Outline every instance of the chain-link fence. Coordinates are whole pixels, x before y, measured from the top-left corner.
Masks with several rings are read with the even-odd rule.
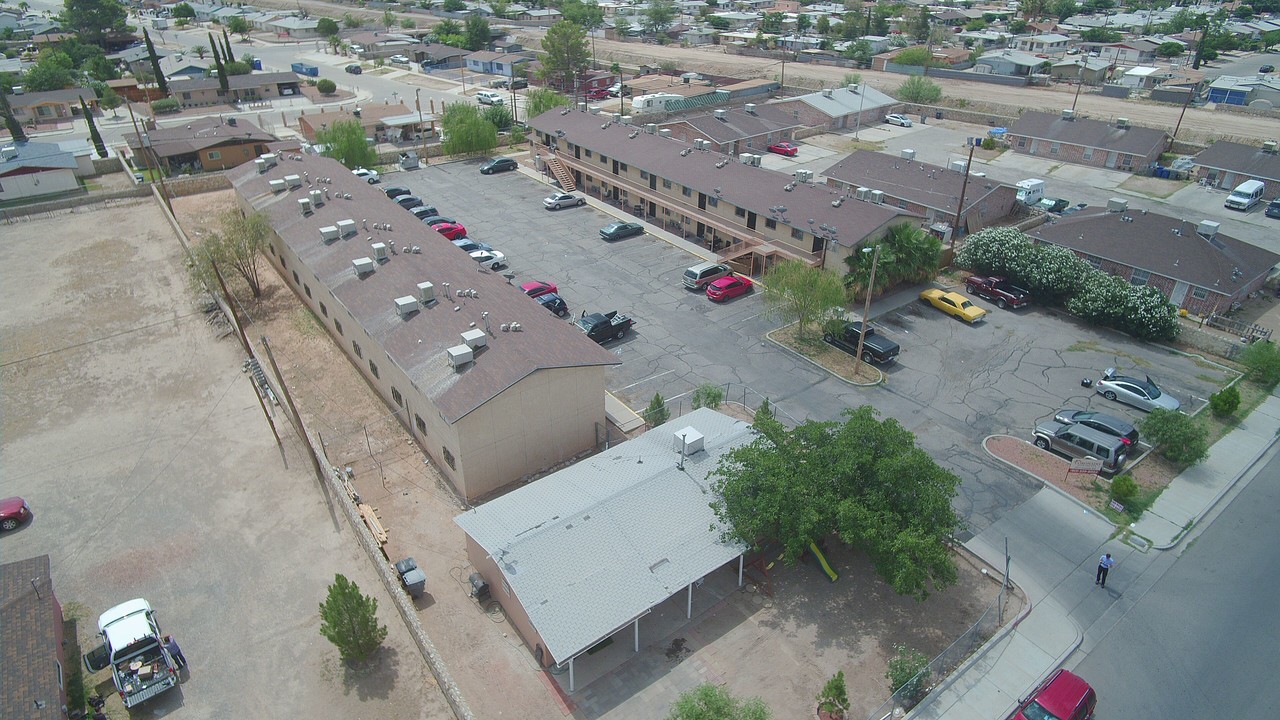
[[[946,649],[926,665],[926,667],[906,682],[886,701],[869,716],[869,720],[884,720],[902,716],[918,704],[942,681],[993,636],[1002,625],[1003,590],[995,597],[979,619]]]

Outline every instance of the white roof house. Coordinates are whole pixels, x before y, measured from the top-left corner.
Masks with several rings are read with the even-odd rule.
[[[544,647],[554,664],[572,670],[573,659],[639,619],[656,606],[734,559],[740,559],[747,547],[721,539],[722,525],[711,508],[711,476],[724,452],[751,442],[756,437],[749,424],[703,407],[454,518],[467,536],[468,557],[488,582],[510,616],[530,647]]]

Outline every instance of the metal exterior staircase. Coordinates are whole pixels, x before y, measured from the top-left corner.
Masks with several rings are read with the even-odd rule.
[[[572,174],[565,166],[557,156],[551,154],[546,161],[549,169],[551,173],[565,192],[572,192],[577,188]]]

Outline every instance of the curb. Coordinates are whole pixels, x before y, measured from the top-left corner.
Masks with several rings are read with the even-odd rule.
[[[805,362],[819,369],[838,380],[853,387],[873,387],[883,384],[885,380],[884,372],[875,367],[870,363],[861,363],[875,370],[879,376],[878,380],[868,383],[862,383],[848,379],[827,368],[814,360],[796,351],[772,337],[773,333],[795,324],[795,322],[785,326],[771,330],[764,335],[765,339],[788,354]]]
[[[1051,481],[1045,479],[1036,474],[993,454],[986,446],[986,441],[991,438],[1004,437],[1014,437],[1002,434],[993,434],[984,438],[982,444],[984,452],[997,461],[1039,481],[1046,487],[1058,493],[1086,511],[1096,516],[1114,528],[1119,528],[1104,515],[1058,487]],[[1021,442],[1027,442],[1017,438],[1012,438]]]

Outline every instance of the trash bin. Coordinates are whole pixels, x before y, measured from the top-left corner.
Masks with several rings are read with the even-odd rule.
[[[401,152],[399,156],[400,159],[399,164],[402,170],[407,170],[418,169],[420,166],[419,158],[416,152],[410,151],[405,152]]]
[[[935,119],[942,119],[943,115],[942,111],[935,111],[935,116],[934,114]]]
[[[425,584],[426,580],[425,575],[421,570],[415,567],[402,575],[402,581],[406,589],[413,598],[419,598],[423,596],[425,589]]]
[[[416,570],[418,567],[414,558],[410,557],[397,562],[394,566],[398,575],[403,578],[405,574],[413,570]]]

